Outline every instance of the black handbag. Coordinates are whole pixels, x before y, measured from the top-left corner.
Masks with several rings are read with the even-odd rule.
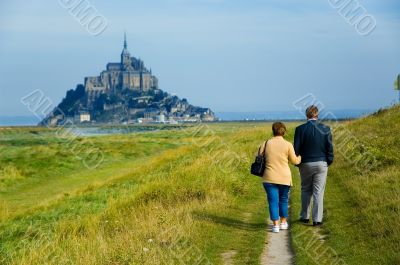
[[[264,149],[262,154],[260,154],[260,150],[261,146],[259,147],[257,155],[255,159],[255,162],[252,163],[251,168],[251,174],[261,177],[263,176],[265,169],[265,156],[266,146],[268,141],[266,141],[264,145]]]

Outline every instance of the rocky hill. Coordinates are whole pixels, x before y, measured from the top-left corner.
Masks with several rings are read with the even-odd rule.
[[[120,62],[116,63],[108,63],[105,70],[101,72],[99,76],[89,77],[85,77],[85,84],[80,84],[74,89],[67,91],[66,96],[62,101],[40,124],[45,125],[54,126],[69,123],[106,123],[110,124],[149,123],[155,122],[164,123],[190,122],[205,121],[214,121],[216,118],[213,112],[208,108],[201,107],[190,105],[185,98],[181,99],[158,88],[158,79],[145,66],[143,61],[131,56],[127,48],[126,36],[123,49]]]

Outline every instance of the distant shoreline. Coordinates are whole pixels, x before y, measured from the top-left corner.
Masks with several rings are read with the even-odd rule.
[[[102,123],[94,124],[78,124],[72,126],[77,128],[91,128],[108,127],[112,128],[129,127],[156,127],[167,126],[176,127],[188,125],[187,126],[193,125],[198,123],[194,122],[184,122],[186,123],[172,124],[155,123],[143,124],[129,124],[125,125],[121,124],[106,124]],[[250,123],[248,124],[255,123],[271,123],[276,121],[287,122],[291,123],[294,122],[301,122],[305,119],[266,119],[264,120],[229,120],[207,121],[202,121],[201,123],[211,124],[220,123]],[[6,125],[0,124],[0,128],[47,128],[47,126],[30,124],[20,125]],[[340,119],[321,119],[321,121],[331,122],[334,121],[349,121],[359,119],[357,118],[344,118]],[[48,127],[51,128],[58,128],[63,126],[57,126],[55,127]],[[66,128],[73,127],[71,126],[64,126]]]
[[[212,122],[270,122],[280,120],[278,121],[292,122],[301,121],[305,119],[304,115],[300,112],[296,111],[267,111],[261,112],[216,112],[217,120]],[[36,127],[40,120],[37,116],[0,116],[0,127]],[[342,110],[333,110],[329,111],[336,117],[326,120],[336,120],[343,121],[356,119],[371,114],[377,110],[373,109],[362,109],[348,110],[344,109]],[[123,124],[110,124],[95,123],[91,124],[76,124],[75,126],[81,127],[116,126],[127,126]],[[142,126],[146,125],[130,124],[128,126],[133,126],[135,125]],[[156,125],[158,124],[153,123],[147,125]],[[183,123],[187,125],[192,123]],[[323,118],[323,112],[321,116]],[[326,117],[332,117],[331,115]]]

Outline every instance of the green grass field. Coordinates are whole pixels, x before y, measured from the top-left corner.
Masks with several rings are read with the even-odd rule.
[[[295,249],[298,264],[400,264],[400,227],[397,223],[400,219],[400,139],[399,135],[400,127],[400,105],[391,109],[380,111],[371,116],[343,124],[331,124],[334,134],[336,160],[329,170],[328,179],[325,195],[325,210],[324,226],[317,230],[297,222],[300,205],[300,189],[295,187],[292,197],[292,243]],[[300,186],[299,178],[294,177],[295,186]]]
[[[120,135],[71,138],[67,136],[59,137],[56,132],[43,128],[0,128],[0,264],[198,264],[224,264],[224,257],[231,256],[235,264],[258,264],[264,244],[268,214],[264,192],[259,179],[249,174],[249,169],[258,145],[270,135],[270,123],[215,123],[163,129],[155,132],[143,132]],[[291,198],[292,242],[296,255],[296,264],[400,264],[400,231],[396,223],[399,218],[399,138],[396,133],[399,126],[400,116],[399,107],[356,121],[331,125],[337,138],[336,160],[329,172],[326,200],[325,224],[320,230],[297,223],[299,208],[299,180],[297,169],[293,168],[294,185]],[[82,152],[93,147],[105,157],[96,169],[86,168],[76,149]],[[376,161],[367,171],[352,164],[349,155],[352,159],[371,153]],[[292,140],[295,123],[289,123],[287,139]],[[354,135],[358,142],[343,140],[343,135]]]
[[[204,263],[222,264],[222,254],[235,249],[237,263],[245,264],[257,264],[265,236],[266,216],[264,195],[258,179],[248,174],[248,163],[253,157],[255,148],[266,135],[266,125],[252,124],[213,124],[162,131],[95,137],[91,137],[90,141],[103,152],[105,158],[101,166],[94,170],[86,169],[76,155],[68,150],[68,137],[59,138],[51,131],[38,128],[12,129],[1,129],[1,217],[0,252],[2,264],[157,264],[174,261],[186,264],[199,259]],[[87,140],[75,139],[83,142]]]

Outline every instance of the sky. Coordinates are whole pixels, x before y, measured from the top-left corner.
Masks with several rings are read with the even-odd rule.
[[[56,106],[65,95],[66,91],[84,82],[84,77],[98,75],[108,62],[118,62],[122,48],[124,30],[127,34],[128,46],[131,55],[142,59],[158,78],[161,89],[187,99],[192,104],[210,108],[216,112],[229,111],[245,112],[254,111],[290,111],[294,109],[293,102],[310,93],[328,109],[375,109],[392,104],[398,98],[392,86],[395,78],[400,72],[400,0],[251,0],[132,0],[128,1],[84,0],[96,9],[99,16],[108,24],[100,34],[94,35],[66,8],[66,4],[83,0],[40,0],[32,1],[12,0],[0,2],[0,116],[30,115],[29,109],[21,103],[21,98],[39,88]],[[376,27],[367,35],[358,34],[363,24],[351,25],[333,3],[348,1],[363,8],[364,12],[359,18],[367,17],[363,21],[376,21]]]

